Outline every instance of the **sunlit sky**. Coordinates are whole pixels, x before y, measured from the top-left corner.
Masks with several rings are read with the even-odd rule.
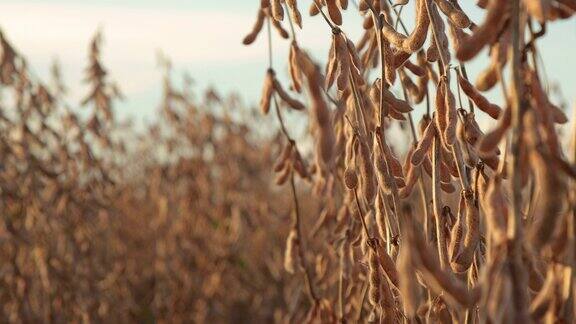
[[[156,54],[159,49],[172,59],[176,71],[186,71],[193,77],[197,90],[213,85],[223,93],[235,91],[250,103],[257,102],[261,83],[267,63],[265,37],[260,37],[252,47],[244,47],[240,42],[253,24],[259,0],[46,0],[40,1],[2,0],[0,4],[0,27],[8,39],[27,59],[35,74],[42,79],[47,79],[50,64],[56,57],[60,61],[65,79],[70,88],[69,100],[73,105],[87,90],[81,82],[83,70],[87,63],[87,52],[89,40],[98,28],[102,28],[104,35],[103,57],[113,79],[118,82],[127,98],[116,107],[119,113],[147,119],[154,118],[160,97],[161,72],[157,66]],[[539,43],[549,78],[563,85],[563,93],[570,104],[576,102],[576,19],[558,22],[549,27],[546,40]],[[299,0],[304,17],[304,31],[297,31],[299,43],[321,62],[325,59],[329,45],[329,29],[319,17],[307,17],[306,13],[311,0]],[[355,10],[349,9],[345,15],[343,28],[351,38],[358,39],[360,18]],[[276,68],[285,72],[288,42],[275,37],[274,44]],[[482,22],[482,11],[474,7],[473,1],[461,1],[475,22]],[[488,55],[484,53],[468,67],[474,77],[486,63]],[[413,16],[410,6],[402,16],[410,27]]]

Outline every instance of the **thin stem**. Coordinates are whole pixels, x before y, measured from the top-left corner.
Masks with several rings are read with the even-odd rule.
[[[518,172],[520,169],[520,156],[522,141],[524,105],[522,101],[523,87],[521,72],[522,66],[520,60],[520,55],[519,50],[520,46],[519,23],[519,8],[518,0],[513,0],[512,35],[512,60],[511,64],[512,82],[511,94],[512,106],[511,122],[512,130],[511,152],[510,160],[511,160],[509,172],[510,178],[512,205],[514,217],[509,227],[509,236],[512,240],[518,235],[517,231],[520,230],[521,220],[520,208],[521,204],[521,177]]]
[[[295,186],[294,171],[292,170],[290,174],[290,184],[294,207],[294,226],[297,232],[299,243],[297,246],[297,253],[298,251],[300,265],[303,270],[306,284],[309,295],[313,303],[317,303],[319,300],[312,284],[310,271],[305,259],[304,248],[305,242],[301,227],[301,217],[299,209],[299,203]],[[290,136],[285,126],[279,106],[278,101],[274,93],[273,98],[277,118],[280,124],[282,132],[290,144],[297,150],[294,140]],[[271,33],[270,22],[268,19],[267,29],[268,33],[269,67],[272,71],[272,56],[272,38]]]
[[[398,26],[401,20],[400,17],[402,13],[404,6],[401,6],[399,11],[396,13],[397,17],[395,24],[395,29],[398,29]],[[394,5],[393,8],[395,8]]]
[[[294,42],[297,42],[295,30],[293,20],[292,22],[292,18],[290,14],[288,14],[288,19],[291,32],[292,38]],[[289,9],[287,5],[286,4],[285,7],[288,11]]]
[[[305,260],[304,249],[304,243],[301,226],[301,218],[299,210],[299,204],[298,200],[295,186],[294,171],[291,171],[290,180],[291,188],[293,199],[295,214],[295,225],[298,235],[299,240],[298,249],[300,264],[303,269],[307,286],[308,291],[311,298],[313,302],[318,302],[318,299],[311,281],[311,276],[310,271]]]
[[[441,202],[440,177],[440,157],[441,145],[439,137],[435,135],[432,145],[432,167],[433,171],[432,178],[432,185],[433,205],[436,227],[436,231],[437,249],[438,249],[440,265],[442,269],[446,268],[448,262],[445,248],[445,238],[443,224],[443,220],[440,202]]]
[[[362,210],[360,204],[358,196],[357,191],[355,188],[354,191],[355,200],[358,210],[359,217],[360,219],[367,238],[370,240],[372,239],[370,235],[369,231],[364,218]]]
[[[396,9],[391,1],[392,0],[388,0],[388,2],[395,14],[397,18],[397,21],[399,21],[400,25],[402,28],[405,34],[407,35],[409,34],[408,30],[402,20],[400,16],[400,14],[398,10],[396,10]]]
[[[413,140],[413,144],[416,144],[418,141],[417,135],[413,119],[411,112],[407,112],[409,123],[409,124]],[[404,100],[409,104],[410,104],[410,98],[408,97],[406,89],[403,83],[401,81],[401,85],[403,93]]]
[[[381,33],[382,24],[381,18],[370,3],[370,9],[372,13],[372,17],[374,26],[374,31],[376,35],[379,50],[380,64],[380,70],[381,74],[380,78],[381,80],[380,95],[378,117],[378,126],[381,126],[383,122],[384,112],[387,116],[387,111],[384,110],[384,93],[385,72],[386,68],[385,63],[384,41]]]
[[[522,181],[520,171],[520,152],[522,143],[524,104],[523,99],[522,66],[520,49],[521,43],[520,26],[521,22],[520,17],[520,5],[519,0],[512,0],[512,7],[511,20],[512,28],[511,32],[512,44],[511,75],[512,74],[512,118],[511,122],[512,130],[511,152],[509,170],[510,180],[509,182],[511,194],[511,212],[512,216],[508,220],[509,255],[510,263],[509,262],[513,287],[514,301],[514,306],[516,310],[516,315],[515,322],[530,322],[529,314],[527,308],[528,299],[527,292],[527,279],[521,256],[522,244],[522,215],[521,211],[522,197]]]
[[[355,110],[357,120],[358,118],[357,122],[363,126],[362,131],[362,137],[367,138],[368,129],[367,125],[363,111],[362,103],[356,87],[351,67],[350,66],[349,73],[349,81],[351,85],[352,91],[355,101],[355,105],[356,109]]]
[[[284,135],[291,144],[295,146],[294,141],[290,136],[285,126],[281,112],[279,108],[278,100],[277,99],[276,94],[274,94],[273,97],[274,104],[277,118],[281,127],[281,130]]]
[[[464,63],[460,63],[459,66],[459,71],[464,79],[469,80],[468,78],[467,71],[465,67]],[[469,111],[470,113],[474,113],[474,105],[471,99],[469,98],[468,97]]]
[[[268,46],[268,51],[269,69],[273,69],[273,59],[272,42],[272,38],[270,18],[266,18],[267,22],[267,26]]]
[[[457,91],[458,97],[459,108],[463,108],[462,100],[462,96],[461,92],[462,92],[460,85],[460,83],[458,82],[456,82],[457,87]]]
[[[424,216],[423,222],[426,242],[429,242],[430,238],[429,227],[429,218],[428,201],[427,197],[424,183],[423,178],[422,179],[424,173],[421,166],[419,168],[419,174],[420,172],[418,183],[419,189],[421,193],[421,199],[424,213],[423,218]]]

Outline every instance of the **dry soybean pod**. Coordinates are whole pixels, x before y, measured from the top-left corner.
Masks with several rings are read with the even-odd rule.
[[[409,58],[412,54],[401,50],[398,50],[393,53],[393,58],[391,64],[392,64],[394,69],[401,67]]]
[[[392,180],[389,173],[388,174],[389,169],[389,165],[386,163],[384,155],[381,151],[378,145],[378,142],[374,139],[373,153],[376,177],[378,186],[385,194],[389,195],[392,191],[391,184]]]
[[[408,171],[405,176],[406,181],[406,185],[402,188],[399,191],[399,197],[402,198],[407,198],[411,193],[417,180],[418,180],[419,174],[417,173],[417,169],[414,165],[413,167],[410,163]]]
[[[534,135],[529,137],[529,144],[531,147],[529,154],[529,158],[531,166],[536,176],[536,183],[541,193],[538,207],[539,209],[536,213],[536,217],[530,231],[530,240],[536,250],[540,250],[545,244],[549,242],[556,228],[562,212],[564,199],[566,192],[566,187],[565,183],[559,176],[558,171],[552,170],[549,166],[549,159],[543,154],[539,148],[539,144]],[[526,118],[535,118],[534,114],[527,114]],[[534,125],[536,121],[530,121],[527,125]]]
[[[395,110],[391,109],[390,111],[389,109],[389,117],[391,117],[393,119],[401,121],[405,121],[406,119],[403,114]]]
[[[444,84],[446,88],[445,93],[446,121],[446,127],[443,134],[447,145],[451,146],[455,143],[456,139],[456,125],[458,117],[457,115],[455,99],[454,95],[449,87],[446,81]]]
[[[309,15],[311,16],[315,16],[319,14],[320,12],[320,10],[317,4],[321,7],[324,5],[321,2],[321,0],[319,4],[317,1],[313,0],[311,4],[310,3],[309,11]]]
[[[443,78],[438,82],[435,100],[436,112],[434,113],[434,117],[436,125],[437,130],[439,134],[444,134],[447,124],[446,118],[447,114],[446,110],[445,89],[445,85],[444,87],[445,82]]]
[[[410,96],[411,99],[417,99],[420,93],[420,89],[418,87],[402,68],[399,72],[401,81],[404,88]]]
[[[349,39],[346,39],[346,43],[349,54],[352,60],[352,62],[354,66],[358,71],[362,71],[363,67],[362,63],[355,46],[353,42]]]
[[[452,276],[449,272],[445,271],[434,256],[436,254],[430,250],[419,233],[412,229],[411,233],[414,237],[413,242],[419,260],[418,264],[421,271],[423,271],[423,278],[429,288],[437,293],[446,292],[445,297],[450,299],[451,303],[458,304],[469,307],[475,304],[479,299],[480,295],[478,289],[469,290],[458,280]]]
[[[403,66],[409,70],[415,75],[419,77],[423,77],[426,76],[426,70],[422,67],[413,63],[409,60],[406,60]]]
[[[533,299],[530,305],[530,309],[531,317],[536,320],[540,319],[544,316],[550,305],[553,301],[556,282],[554,275],[554,272],[551,266],[550,266],[547,272],[546,278],[542,288],[538,293]]]
[[[403,171],[402,166],[398,159],[394,156],[394,154],[390,148],[387,144],[386,141],[382,141],[383,145],[384,156],[387,162],[387,164],[389,168],[392,175],[396,177],[403,177]]]
[[[332,34],[332,39],[331,46],[329,51],[329,55],[328,62],[326,70],[325,85],[326,89],[330,89],[334,82],[336,78],[338,67],[338,59],[336,53],[336,39],[337,35]]]
[[[276,19],[271,19],[272,25],[277,31],[280,36],[285,39],[287,39],[290,37],[288,31],[286,31],[279,21],[275,20]]]
[[[538,117],[534,125],[536,129],[538,124],[542,125],[546,135],[545,137],[548,148],[553,155],[559,156],[561,151],[558,137],[554,127],[553,117],[550,112],[547,96],[541,86],[535,71],[529,70],[531,71],[527,71],[527,77],[529,81],[529,88],[534,107]]]
[[[276,78],[274,78],[273,82],[275,91],[276,91],[282,100],[288,104],[288,106],[296,110],[304,110],[305,108],[304,104],[303,104],[299,101],[291,97],[283,88]]]
[[[280,0],[270,0],[271,2],[271,7],[272,17],[277,21],[282,21],[284,18],[284,10]]]
[[[425,155],[425,156],[422,163],[423,168],[430,178],[431,176],[432,178],[432,164],[428,155]]]
[[[439,164],[440,168],[440,182],[443,184],[450,184],[451,182],[451,177],[450,173],[449,168],[445,162],[446,161],[443,161]],[[442,157],[446,156],[445,155],[443,152]]]
[[[468,28],[471,22],[467,15],[460,9],[456,7],[450,2],[447,0],[434,0],[440,9],[450,20],[455,26],[461,29]]]
[[[286,183],[290,176],[292,169],[291,165],[289,163],[285,165],[285,167],[282,172],[278,174],[275,180],[275,184],[280,186]]]
[[[340,10],[337,5],[335,0],[325,0],[328,11],[328,13],[331,19],[335,24],[339,26],[342,25],[342,16]]]
[[[478,91],[483,91],[483,92],[487,91],[491,89],[498,83],[499,79],[499,68],[495,63],[491,63],[488,67],[479,73],[475,81],[475,84]]]
[[[337,79],[337,84],[338,90],[343,91],[347,89],[349,85],[350,73],[350,56],[348,50],[347,43],[343,34],[339,33],[334,35],[335,39],[335,49],[336,57],[338,61],[339,69],[339,75]]]
[[[332,157],[332,146],[330,145],[334,140],[333,129],[331,123],[331,115],[323,96],[322,87],[322,76],[318,68],[304,52],[300,52],[298,59],[300,63],[299,64],[308,80],[307,84],[308,88],[308,93],[312,101],[311,108],[311,114],[313,122],[317,125],[320,130],[320,140],[324,137],[323,142],[321,146],[322,150],[322,157],[325,164],[330,164]]]
[[[523,0],[524,6],[529,15],[537,19],[540,23],[544,23],[549,14],[551,9],[552,1],[550,0]]]
[[[420,49],[423,45],[426,39],[430,22],[427,12],[426,6],[426,2],[431,0],[418,0],[416,14],[416,20],[414,29],[402,43],[402,49],[409,53],[413,53]]]
[[[404,163],[402,167],[406,184],[404,188],[401,189],[405,191],[399,194],[403,198],[407,197],[411,192],[414,185],[417,179],[418,174],[416,171],[417,169],[413,166],[411,162],[413,154],[416,149],[416,145],[411,145],[411,146],[406,156]]]
[[[412,165],[417,166],[421,164],[430,148],[436,135],[436,128],[434,122],[429,122],[429,123],[424,132],[422,137],[419,142],[412,156],[411,161]]]
[[[467,37],[469,37],[469,34],[468,34],[461,29],[456,26],[451,22],[449,22],[448,30],[448,34],[452,47],[452,48],[455,52],[460,46],[460,42]]]
[[[487,13],[484,21],[481,26],[478,26],[474,31],[470,37],[462,40],[460,47],[456,52],[456,57],[461,61],[467,61],[475,57],[482,48],[496,38],[499,31],[502,27],[508,15],[507,12],[509,5],[509,1],[491,0],[487,9]]]
[[[375,214],[377,229],[381,239],[386,242],[387,250],[390,251],[390,237],[391,235],[388,218],[387,211],[384,200],[383,193],[382,191],[377,191],[375,202]]]
[[[474,148],[472,147],[473,143],[471,144],[467,138],[466,130],[469,124],[469,120],[474,121],[474,113],[466,113],[466,111],[460,108],[459,111],[463,117],[464,121],[458,120],[456,133],[458,141],[462,150],[464,161],[470,168],[474,168],[477,164],[478,158]],[[475,142],[478,139],[471,139]]]
[[[428,64],[426,60],[424,51],[422,50],[418,52],[417,57],[418,66],[424,70],[424,75],[418,78],[416,82],[417,82],[417,86],[419,91],[419,94],[417,98],[413,98],[414,104],[418,104],[422,102],[426,96],[428,92],[428,85],[430,78],[427,66]]]
[[[485,215],[487,226],[487,231],[496,244],[502,244],[506,239],[508,211],[508,203],[504,197],[504,194],[502,188],[502,179],[497,175],[490,180],[483,195],[480,195],[482,205]]]
[[[293,41],[291,45],[289,56],[289,70],[293,88],[296,92],[301,93],[301,86],[302,82],[301,77],[301,72],[297,62],[298,53],[299,49],[297,43]]]
[[[437,249],[439,254],[440,266],[443,270],[449,264],[448,260],[446,242],[446,238],[444,228],[444,217],[442,217],[442,207],[440,180],[441,147],[441,143],[438,136],[435,136],[432,145],[432,186],[433,208],[436,225]]]
[[[302,17],[300,12],[298,9],[297,4],[297,0],[286,0],[286,5],[288,6],[291,17],[295,24],[300,28],[302,28]]]
[[[481,157],[485,157],[490,156],[494,153],[498,145],[504,136],[506,131],[510,127],[511,119],[511,113],[508,107],[503,113],[498,122],[497,126],[492,130],[479,139],[476,145],[478,152]]]
[[[559,3],[569,8],[574,11],[576,11],[576,0],[555,0]]]
[[[295,271],[296,260],[298,257],[297,248],[298,243],[297,230],[293,228],[290,232],[288,236],[286,241],[286,245],[284,263],[284,268],[288,273],[293,274]]]
[[[491,61],[489,67],[482,71],[477,77],[475,83],[477,90],[484,92],[489,90],[497,84],[500,78],[500,69],[503,69],[506,65],[508,58],[508,49],[510,45],[510,32],[506,31],[504,33],[496,43],[491,46],[490,53]]]
[[[490,1],[491,0],[476,0],[476,5],[481,8],[484,9],[486,9]]]
[[[374,39],[374,34],[373,30],[366,30],[362,35],[362,36],[356,45],[356,48],[361,52],[365,50],[367,45]]]
[[[366,2],[371,0],[359,0],[358,3],[358,10],[361,10],[359,11],[364,12],[368,10],[369,8],[369,4]]]
[[[412,111],[413,109],[406,101],[396,98],[393,93],[388,90],[389,89],[384,88],[383,91],[384,97],[384,101],[391,106],[392,109],[395,110],[400,113],[408,113]]]
[[[402,46],[406,38],[406,36],[398,32],[384,19],[382,19],[382,28],[381,30],[384,37],[390,44],[397,48],[403,48]]]
[[[347,167],[345,170],[344,175],[344,181],[345,185],[348,189],[353,190],[357,188],[358,182],[356,171],[352,168]]]
[[[438,51],[438,56],[442,55],[444,57],[439,57],[440,63],[447,64],[450,60],[449,40],[446,34],[444,21],[443,21],[436,6],[429,3],[427,8],[430,12],[429,13],[433,22],[430,26],[434,29],[430,32],[436,37],[433,37]]]
[[[397,321],[395,313],[396,311],[396,305],[392,291],[391,287],[386,279],[381,281],[381,287],[382,297],[380,302],[380,306],[382,313],[383,321],[388,322],[393,322]]]
[[[396,79],[396,69],[394,59],[395,58],[389,42],[382,38],[382,46],[384,61],[385,78],[388,84],[393,85]]]
[[[368,253],[368,266],[369,264],[368,282],[369,286],[368,291],[368,299],[371,305],[375,308],[380,307],[381,295],[381,278],[379,262],[377,252],[375,249],[370,249]]]
[[[378,244],[376,248],[378,253],[378,258],[380,265],[384,271],[386,275],[390,281],[394,286],[399,287],[399,274],[394,261],[391,256],[387,253],[382,244]]]
[[[458,212],[456,216],[456,221],[452,227],[450,234],[450,241],[448,250],[449,254],[450,262],[451,266],[456,258],[459,254],[461,249],[462,239],[464,233],[463,224],[463,218],[461,214],[464,209],[464,199],[462,194],[460,198]],[[445,214],[451,213],[449,206],[445,206],[444,209]]]
[[[501,114],[502,110],[499,106],[491,103],[467,80],[459,74],[458,76],[458,80],[462,90],[474,103],[481,110],[486,113],[494,119],[498,119]]]
[[[360,172],[362,180],[362,192],[367,200],[370,202],[373,200],[376,193],[376,187],[374,179],[376,178],[372,164],[372,161],[370,157],[370,150],[367,144],[363,140],[359,140],[360,162]]]
[[[253,27],[251,32],[247,35],[245,37],[243,40],[243,44],[245,45],[249,45],[253,43],[256,39],[262,29],[266,16],[264,11],[260,8],[258,11],[257,19]]]
[[[282,152],[277,159],[277,161],[273,169],[274,172],[278,172],[282,170],[289,159],[292,153],[293,147],[291,143],[287,143],[284,147]]]
[[[413,258],[412,254],[414,253],[412,247],[408,244],[401,244],[397,262],[400,278],[399,287],[405,312],[406,312],[407,317],[411,319],[415,317],[419,306],[422,300],[421,299],[420,289],[416,273],[416,268],[413,262]]]
[[[452,265],[452,269],[461,273],[466,271],[471,265],[474,259],[474,256],[480,239],[479,216],[478,210],[474,203],[474,198],[472,190],[462,190],[462,196],[465,202],[466,226],[466,234],[465,234],[463,247],[461,253],[457,256]]]
[[[426,50],[426,58],[427,62],[437,62],[439,58],[439,52],[437,47],[436,44],[435,38],[432,38],[432,39],[429,46]]]
[[[260,110],[261,110],[263,114],[267,114],[269,112],[270,108],[271,99],[274,91],[274,74],[273,70],[269,69],[266,74],[266,75],[263,86],[261,99],[260,104]]]

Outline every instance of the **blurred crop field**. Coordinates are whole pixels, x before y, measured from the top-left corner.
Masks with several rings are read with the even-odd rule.
[[[130,0],[115,5],[54,0],[0,4],[0,323],[575,323],[576,299],[576,61],[576,0],[301,0],[203,1],[138,4]]]

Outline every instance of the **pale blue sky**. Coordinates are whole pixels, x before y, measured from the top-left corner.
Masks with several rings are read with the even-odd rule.
[[[88,5],[103,5],[124,6],[144,8],[153,8],[164,9],[168,8],[177,9],[209,10],[213,9],[218,10],[224,8],[227,10],[245,10],[247,9],[245,4],[251,0],[21,0],[6,0],[5,2],[21,3],[24,2],[31,4],[76,4],[80,3]]]
[[[101,25],[104,32],[104,62],[127,96],[127,100],[117,106],[119,113],[149,119],[154,117],[160,99],[161,75],[156,66],[156,51],[160,49],[172,58],[176,71],[189,71],[199,88],[214,85],[223,92],[236,91],[249,102],[257,102],[266,63],[266,48],[263,36],[251,47],[241,46],[241,40],[252,25],[259,0],[29,0],[2,0],[0,4],[0,26],[12,44],[26,56],[37,75],[44,78],[47,74],[49,64],[54,57],[60,58],[66,80],[71,87],[70,101],[74,104],[86,89],[80,82],[86,62],[88,42],[95,30]],[[565,97],[571,105],[576,101],[576,19],[551,24],[546,40],[539,42],[549,78],[562,84]],[[330,40],[328,28],[319,17],[307,17],[306,13],[311,0],[300,0],[299,4],[305,17],[303,32],[298,31],[299,43],[321,62],[325,59]],[[349,9],[345,16],[344,30],[355,40],[360,34],[358,13]],[[288,42],[275,38],[275,67],[284,73]],[[469,74],[474,78],[485,65],[488,57],[485,53],[469,65]],[[462,1],[466,10],[476,22],[481,22],[482,12],[473,5],[473,1]],[[411,7],[402,16],[410,26],[413,19]],[[498,101],[498,93],[490,93],[491,97]]]

